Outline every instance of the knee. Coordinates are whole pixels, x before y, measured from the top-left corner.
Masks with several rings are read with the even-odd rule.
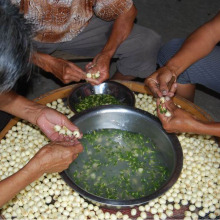
[[[171,57],[175,55],[175,54],[180,48],[184,41],[184,39],[172,39],[172,40],[168,42],[160,48],[159,53],[158,51],[158,56],[157,61],[158,59],[158,64],[161,66],[165,65],[165,64]]]
[[[156,54],[157,54],[159,49],[161,46],[162,39],[160,35],[154,31],[146,28],[146,30],[143,30],[142,33],[140,33],[138,37],[138,41],[140,44],[140,46],[141,50],[148,54],[151,53],[151,55]]]

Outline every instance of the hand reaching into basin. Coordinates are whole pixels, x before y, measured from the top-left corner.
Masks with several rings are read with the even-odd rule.
[[[214,122],[204,122],[196,119],[193,115],[186,111],[176,106],[172,100],[166,101],[163,105],[170,111],[171,115],[170,117],[166,117],[163,113],[160,112],[159,107],[160,101],[158,98],[157,103],[157,113],[159,118],[162,123],[163,127],[167,132],[172,133],[172,132],[177,133],[181,133],[185,132],[189,133],[204,134],[212,135],[220,137],[220,123]]]

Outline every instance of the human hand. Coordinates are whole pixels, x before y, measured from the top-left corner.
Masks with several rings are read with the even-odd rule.
[[[92,62],[88,63],[86,66],[86,72],[88,73],[94,74],[98,72],[99,70],[100,76],[98,78],[94,79],[90,78],[87,78],[85,79],[93,85],[97,85],[101,83],[109,78],[109,70],[110,62],[111,58],[108,56],[102,53],[100,53],[94,58]]]
[[[84,71],[74,64],[72,62],[57,58],[50,55],[38,52],[35,52],[32,57],[32,60],[34,64],[40,67],[47,72],[49,72],[53,74],[64,83],[69,83],[73,81],[78,82],[81,80],[84,80],[86,77],[86,75]]]
[[[176,78],[177,78],[175,73],[172,71],[166,66],[159,68],[158,70],[151,75],[145,79],[144,83],[148,86],[152,93],[155,97],[160,97],[164,96],[173,97],[175,92],[176,92],[177,87]]]
[[[68,140],[69,138],[59,134],[59,133],[54,130],[54,126],[57,125],[61,126],[61,127],[65,126],[67,128],[72,131],[78,131],[78,128],[64,115],[53,109],[47,107],[43,107],[39,112],[36,117],[36,123],[35,123],[48,138],[53,141],[59,141]],[[82,136],[81,134],[80,139]]]
[[[157,113],[160,120],[162,124],[164,129],[169,133],[175,133],[192,132],[196,132],[197,127],[199,122],[196,119],[193,115],[182,109],[176,106],[172,100],[169,100],[162,104],[161,103],[159,98],[157,101]],[[159,105],[163,105],[161,106],[164,107],[171,113],[171,116],[170,117],[166,117],[165,114],[161,113],[160,110]]]
[[[29,163],[33,166],[33,170],[37,170],[41,175],[45,173],[61,172],[69,167],[70,163],[77,158],[79,153],[80,153],[84,150],[83,149],[82,145],[78,142],[79,143],[73,142],[50,142],[52,143],[46,145],[39,150]]]
[[[67,84],[73,81],[78,82],[81,80],[84,80],[86,77],[86,75],[84,71],[73,63],[62,59],[52,58],[56,60],[55,61],[50,67],[50,70],[48,70],[52,73],[65,84]]]

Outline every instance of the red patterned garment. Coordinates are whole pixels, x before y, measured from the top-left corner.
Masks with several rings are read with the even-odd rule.
[[[89,0],[93,2],[93,10],[89,12],[85,10],[85,5],[88,0],[10,0],[15,4],[19,6],[21,11],[24,13],[26,18],[33,21],[34,24],[36,24],[37,32],[35,39],[37,41],[48,43],[63,42],[70,41],[80,33],[88,24],[90,20],[94,14],[100,18],[107,21],[115,20],[119,15],[129,10],[133,4],[133,0]]]

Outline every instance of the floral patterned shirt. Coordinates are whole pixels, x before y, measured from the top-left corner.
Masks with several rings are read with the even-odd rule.
[[[115,20],[119,15],[127,11],[131,8],[133,4],[133,0],[93,0],[93,11],[87,13],[84,6],[86,0],[11,0],[13,4],[17,4],[20,8],[21,12],[23,12],[26,18],[32,21],[36,25],[37,33],[35,40],[46,43],[63,42],[69,41],[78,35],[88,24],[90,20],[94,14],[100,18],[107,21]]]

